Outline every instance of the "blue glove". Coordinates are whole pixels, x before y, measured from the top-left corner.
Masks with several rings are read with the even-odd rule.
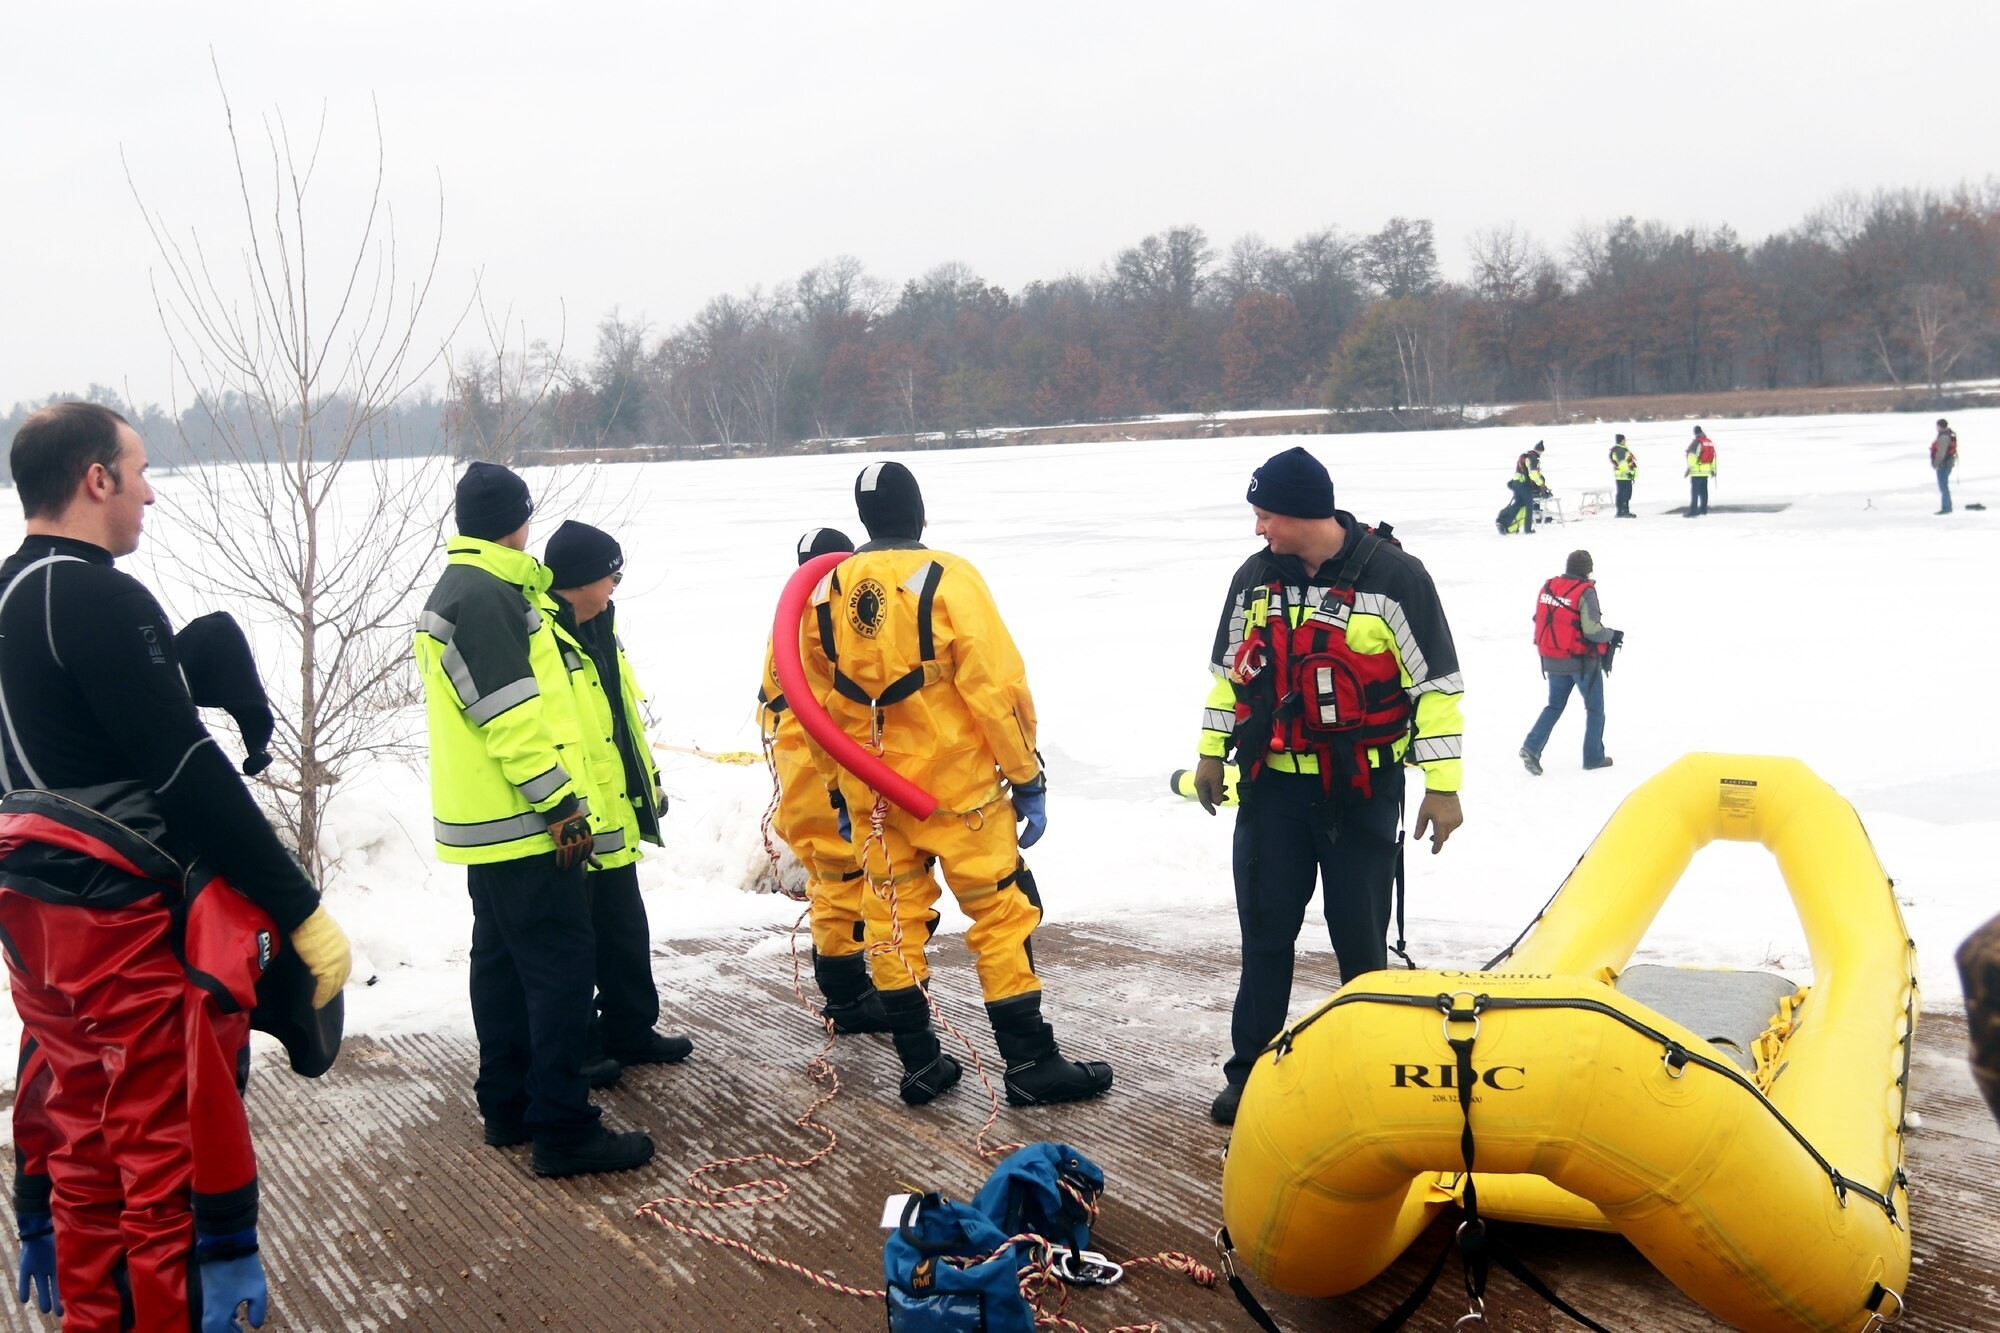
[[[201,1333],[236,1333],[236,1311],[247,1302],[246,1318],[253,1329],[262,1326],[268,1311],[268,1290],[258,1251],[257,1234],[254,1227],[233,1233],[212,1236],[197,1232],[196,1253],[202,1303]]]
[[[838,832],[843,840],[852,842],[852,830],[851,821],[844,796],[837,787],[828,792],[829,803],[836,812]]]
[[[1044,771],[1025,784],[1016,784],[1012,789],[1011,798],[1017,820],[1026,820],[1026,825],[1018,839],[1020,848],[1031,848],[1046,831],[1047,823],[1046,797],[1047,793],[1046,775]]]
[[[22,1245],[19,1270],[18,1297],[22,1304],[29,1303],[32,1284],[36,1305],[42,1313],[63,1314],[63,1308],[57,1288],[56,1264],[52,1213],[43,1211],[18,1214],[17,1221]]]

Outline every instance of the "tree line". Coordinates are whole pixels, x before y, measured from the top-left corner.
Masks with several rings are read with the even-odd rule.
[[[783,447],[799,441],[877,435],[976,437],[992,428],[1112,420],[1147,414],[1283,408],[1369,411],[1369,423],[1443,424],[1486,402],[1885,382],[1935,398],[1946,381],[2000,374],[2000,177],[1979,185],[1838,195],[1788,230],[1750,245],[1725,226],[1680,228],[1630,217],[1581,226],[1556,248],[1509,224],[1474,234],[1461,278],[1446,278],[1429,219],[1394,217],[1367,234],[1327,226],[1281,245],[1244,235],[1220,251],[1198,225],[1173,226],[1122,249],[1096,271],[1031,282],[1011,293],[953,261],[895,287],[842,255],[775,286],[711,298],[690,320],[663,331],[615,310],[601,321],[585,355],[540,343],[513,346],[491,323],[485,350],[452,353],[444,392],[404,399],[372,421],[370,451],[515,458],[534,451]],[[208,457],[218,422],[243,406],[201,399],[173,420],[153,406],[129,413],[172,454]],[[19,404],[0,425],[8,434],[33,405]]]

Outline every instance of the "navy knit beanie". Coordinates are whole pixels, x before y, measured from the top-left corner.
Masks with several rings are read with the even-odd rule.
[[[582,588],[622,569],[623,557],[621,545],[609,534],[595,527],[572,520],[565,520],[546,543],[543,563],[553,572],[552,587],[562,589]]]
[[[855,498],[859,515],[870,537],[878,539],[895,538],[918,539],[922,534],[925,519],[923,498],[918,483],[908,468],[898,462],[888,461],[869,465],[858,476],[855,485]]]
[[[523,479],[506,467],[481,461],[472,462],[457,483],[455,513],[458,530],[462,535],[494,542],[514,532],[529,521],[533,508],[528,487]]]
[[[852,540],[841,531],[826,526],[810,530],[800,538],[797,548],[798,563],[802,565],[819,556],[834,553],[850,553],[855,549]]]
[[[1267,512],[1308,519],[1329,519],[1335,515],[1334,492],[1330,475],[1322,464],[1302,447],[1295,447],[1274,456],[1254,471],[1246,497],[1250,504]]]

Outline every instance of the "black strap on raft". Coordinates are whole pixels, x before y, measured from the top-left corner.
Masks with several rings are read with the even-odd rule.
[[[1479,1213],[1474,1171],[1476,1147],[1470,1112],[1478,1079],[1472,1061],[1473,1048],[1479,1032],[1481,1012],[1489,997],[1469,992],[1437,995],[1436,1001],[1444,1016],[1445,1037],[1455,1056],[1455,1080],[1463,1121],[1461,1148],[1464,1169],[1461,1205],[1464,1216],[1456,1233],[1469,1309],[1461,1323],[1484,1325],[1489,1262],[1496,1262],[1543,1300],[1592,1333],[1609,1332],[1570,1305],[1522,1263],[1490,1241],[1486,1221]],[[1430,1294],[1453,1247],[1447,1243],[1416,1290],[1377,1326],[1374,1333],[1393,1333],[1405,1324]],[[1454,1030],[1470,1024],[1464,1036],[1454,1036]],[[1461,998],[1470,1004],[1460,1008]]]
[[[1225,1225],[1218,1228],[1214,1238],[1220,1255],[1220,1270],[1230,1289],[1250,1319],[1267,1333],[1283,1333],[1280,1328],[1261,1304],[1238,1273],[1235,1266],[1233,1244]]]
[[[1404,802],[1399,798],[1393,884],[1394,890],[1394,909],[1396,928],[1396,940],[1389,951],[1404,962],[1407,969],[1416,971],[1416,965],[1407,952],[1405,918],[1406,892]]]

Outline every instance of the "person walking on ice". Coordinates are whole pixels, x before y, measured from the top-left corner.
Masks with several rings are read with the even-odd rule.
[[[1614,761],[1604,753],[1604,678],[1622,633],[1602,626],[1591,553],[1586,550],[1571,551],[1563,575],[1546,580],[1538,595],[1534,619],[1534,640],[1548,684],[1548,701],[1524,741],[1519,756],[1530,775],[1543,775],[1541,757],[1573,689],[1583,698],[1586,713],[1582,766],[1587,770],[1611,767]]]

